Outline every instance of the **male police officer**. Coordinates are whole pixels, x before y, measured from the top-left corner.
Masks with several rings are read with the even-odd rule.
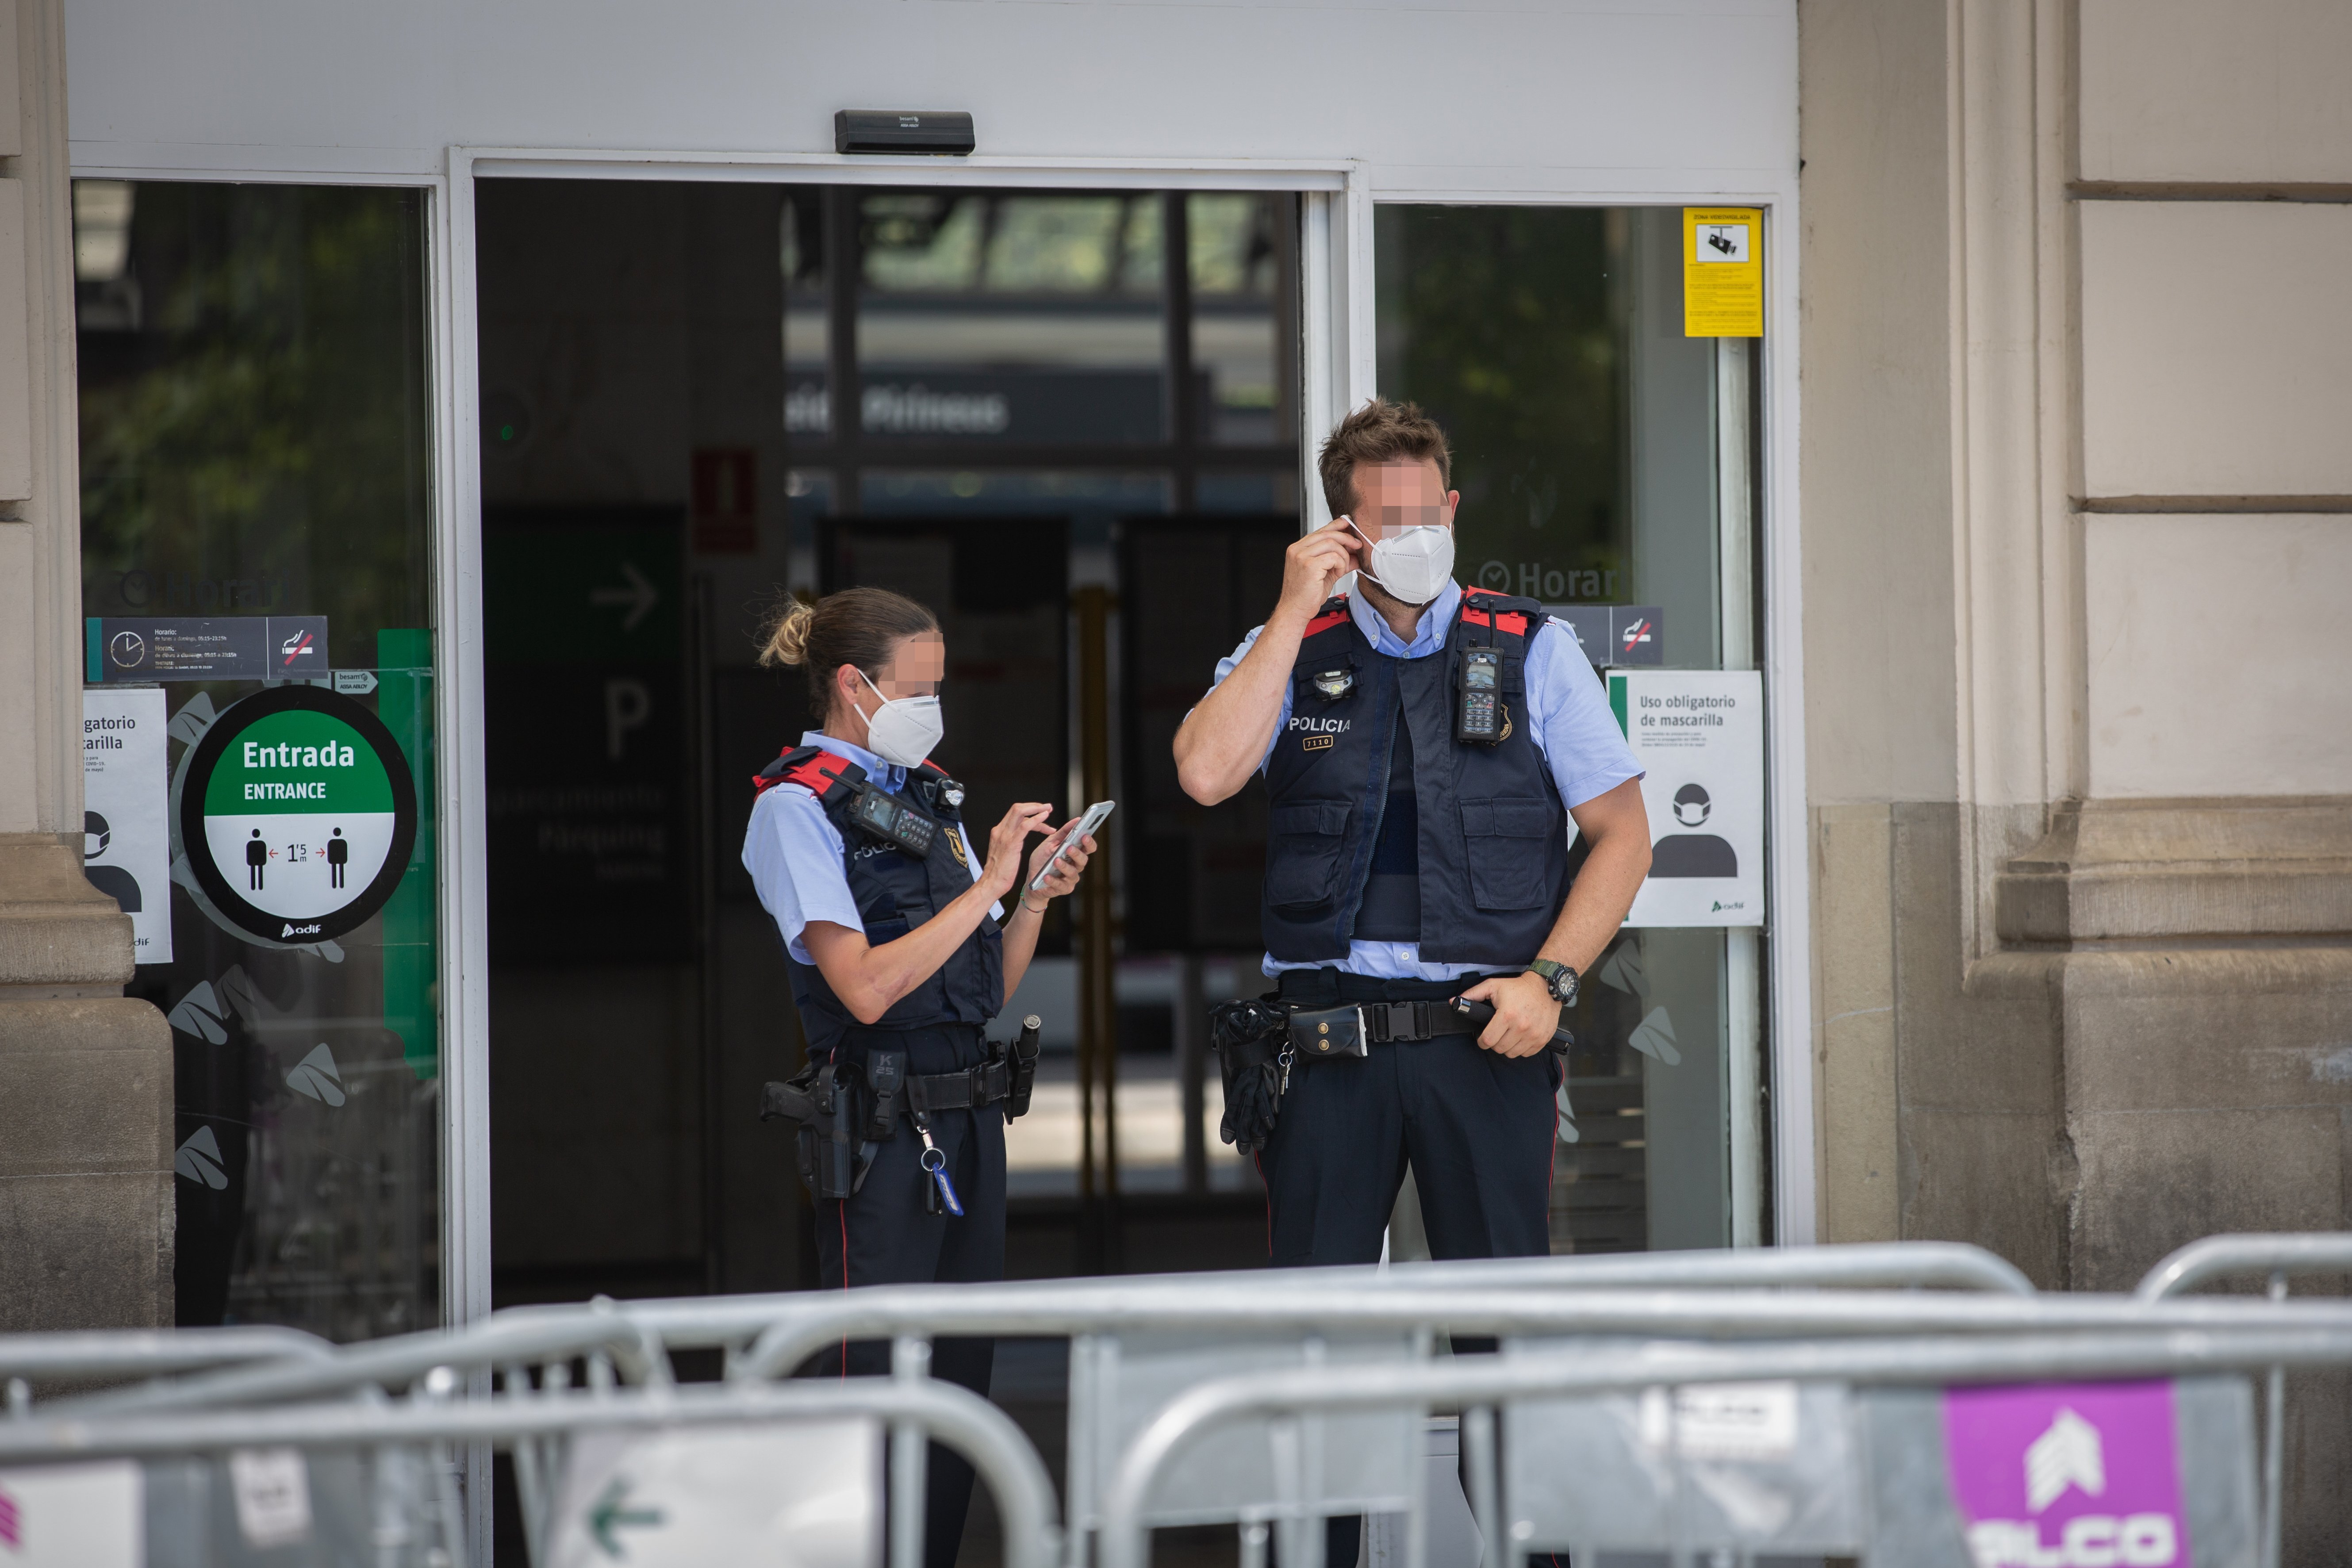
[[[1444,434],[1415,406],[1375,400],[1341,422],[1319,454],[1321,485],[1336,520],[1289,547],[1279,604],[1218,668],[1215,686],[1186,720],[1173,743],[1182,786],[1203,805],[1228,799],[1262,769],[1272,813],[1262,914],[1268,973],[1293,1010],[1365,1005],[1367,1055],[1305,1059],[1292,1077],[1260,1163],[1270,1194],[1272,1260],[1278,1266],[1374,1262],[1407,1163],[1413,1171],[1432,1253],[1440,1259],[1546,1254],[1559,1058],[1547,1050],[1583,970],[1619,930],[1652,856],[1638,767],[1572,635],[1532,601],[1461,589],[1451,577],[1454,508]],[[1447,1004],[1457,995],[1491,1004],[1483,1028]],[[1359,574],[1356,595],[1328,596],[1349,571]],[[1580,834],[1588,848],[1571,880],[1570,847]]]

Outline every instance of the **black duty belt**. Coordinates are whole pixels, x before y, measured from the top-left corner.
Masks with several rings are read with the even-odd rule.
[[[911,1122],[925,1146],[924,1168],[950,1213],[961,1214],[929,1134],[931,1112],[978,1109],[1003,1101],[1008,1123],[1028,1110],[1039,1051],[1040,1019],[1031,1015],[1010,1047],[990,1041],[988,1060],[948,1074],[911,1075],[905,1070],[907,1052],[902,1047],[871,1047],[852,1061],[838,1064],[831,1056],[809,1061],[790,1081],[766,1083],[761,1100],[761,1119],[782,1117],[797,1123],[796,1140],[802,1173],[817,1197],[845,1200],[859,1189],[881,1143],[893,1137],[901,1114]]]
[[[1009,1061],[996,1060],[950,1073],[914,1076],[904,1079],[902,1090],[908,1109],[927,1111],[975,1109],[1012,1098],[1013,1066]],[[814,1122],[828,1113],[818,1105],[819,1093],[814,1086],[793,1082],[770,1082],[763,1087],[761,1119],[782,1117],[802,1122]],[[889,1108],[885,1106],[882,1120],[887,1127]]]
[[[1422,1042],[1444,1037],[1478,1036],[1495,1015],[1491,1004],[1444,998],[1400,1002],[1370,1002],[1316,1009],[1292,1007],[1287,1020],[1290,1050],[1310,1059],[1364,1056],[1371,1044]],[[1575,1045],[1573,1034],[1564,1026],[1556,1029],[1549,1048],[1562,1055]]]
[[[1011,1062],[999,1058],[956,1072],[908,1077],[906,1087],[908,1108],[921,1111],[976,1109],[1011,1098],[1013,1073]]]
[[[1475,1036],[1485,1024],[1460,1012],[1450,998],[1398,1002],[1371,1002],[1319,1008],[1292,1007],[1287,1026],[1292,1048],[1307,1058],[1363,1056],[1368,1045],[1419,1042],[1449,1036]]]

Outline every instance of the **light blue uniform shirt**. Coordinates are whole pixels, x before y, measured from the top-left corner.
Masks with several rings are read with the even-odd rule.
[[[844,862],[845,841],[813,791],[788,782],[763,790],[753,805],[741,858],[761,900],[782,931],[791,956],[799,963],[814,964],[802,940],[806,925],[813,921],[827,921],[861,931],[864,925],[847,881]],[[892,795],[903,790],[908,770],[886,762],[867,750],[818,731],[807,731],[800,742],[847,758],[865,771],[870,782]],[[965,837],[966,856],[975,883],[981,878],[982,864]],[[1000,924],[1005,916],[1000,902],[991,907]],[[941,824],[949,831],[962,837],[959,824]]]
[[[1567,806],[1574,808],[1643,774],[1608,706],[1603,688],[1569,628],[1548,618],[1529,639],[1524,675],[1530,731]],[[1283,963],[1266,955],[1262,969],[1270,977],[1288,969],[1328,967],[1367,977],[1445,981],[1477,971],[1475,965],[1423,963],[1417,942],[1352,941],[1347,957],[1333,963]],[[1423,612],[1410,642],[1401,639],[1360,593],[1349,596],[1349,610],[1355,624],[1379,654],[1409,658],[1422,658],[1444,650],[1461,596],[1459,585],[1451,583]],[[1232,655],[1219,662],[1214,679],[1220,683],[1237,667],[1265,627],[1250,631]],[[1260,768],[1261,773],[1289,719],[1292,688],[1286,680],[1279,714]],[[1567,831],[1572,844],[1576,830],[1571,821]]]

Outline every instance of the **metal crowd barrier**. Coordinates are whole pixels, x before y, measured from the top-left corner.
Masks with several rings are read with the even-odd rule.
[[[2146,1275],[2135,1291],[2138,1300],[2154,1302],[2189,1291],[2216,1279],[2253,1274],[2266,1275],[2267,1293],[2272,1300],[2284,1300],[2291,1276],[2352,1273],[2352,1233],[2221,1235],[2203,1238],[2176,1250]],[[2285,1369],[2275,1364],[2268,1369],[2265,1384],[2261,1558],[2263,1568],[2277,1568],[2282,1557],[2284,1508],[2284,1489]]]
[[[1072,1336],[1070,1441],[1074,1563],[1099,1514],[1098,1490],[1119,1446],[1166,1401],[1202,1378],[1244,1364],[1280,1368],[1338,1358],[1427,1356],[1439,1331],[1578,1327],[1598,1320],[1620,1327],[1658,1324],[1657,1303],[1628,1295],[1662,1287],[1804,1290],[1867,1287],[1970,1289],[2016,1298],[2032,1287],[2011,1266],[1981,1249],[1942,1243],[1780,1250],[1426,1263],[1398,1266],[857,1290],[514,1310],[459,1333],[420,1333],[293,1360],[108,1391],[67,1401],[67,1412],[92,1416],[246,1406],[404,1390],[436,1369],[499,1374],[510,1393],[569,1384],[571,1358],[582,1357],[590,1386],[634,1384],[656,1392],[670,1386],[669,1350],[724,1348],[730,1381],[746,1385],[785,1374],[814,1352],[845,1338],[890,1338],[901,1373],[926,1363],[934,1331]],[[925,1445],[902,1428],[889,1446],[894,1498],[920,1497]],[[515,1448],[527,1519],[540,1514],[555,1462],[525,1439]],[[913,1568],[916,1530],[893,1530],[894,1568]],[[1551,1304],[1566,1286],[1601,1294],[1597,1302]],[[1779,1332],[1820,1327],[1818,1311],[1781,1323]],[[1489,1305],[1465,1310],[1465,1291]]]
[[[301,1331],[268,1325],[156,1331],[79,1331],[0,1334],[0,1384],[5,1384],[9,1413],[21,1414],[29,1407],[35,1383],[110,1383],[137,1377],[153,1378],[244,1363],[283,1361],[315,1362],[332,1357],[337,1348],[330,1342]]]
[[[752,1385],[537,1390],[459,1401],[456,1373],[443,1368],[408,1401],[357,1400],[255,1409],[28,1415],[0,1423],[0,1485],[11,1558],[92,1568],[223,1568],[283,1561],[286,1548],[305,1547],[304,1561],[407,1568],[466,1568],[466,1535],[449,1457],[452,1446],[483,1442],[515,1451],[531,1560],[556,1568],[598,1563],[776,1561],[787,1549],[809,1563],[867,1564],[878,1556],[883,1429],[945,1444],[967,1458],[992,1490],[1003,1524],[1006,1568],[1053,1568],[1059,1548],[1050,1479],[1011,1418],[968,1391],[918,1376]],[[891,1493],[893,1542],[919,1539],[920,1488]]]
[[[1874,1568],[2242,1568],[2258,1553],[2251,1389],[2242,1373],[2262,1365],[2340,1366],[2352,1362],[2352,1308],[2335,1302],[2310,1312],[2242,1302],[2234,1323],[2186,1332],[2168,1327],[1731,1344],[1508,1345],[1500,1356],[1311,1369],[1209,1380],[1170,1403],[1129,1446],[1107,1495],[1100,1568],[1148,1568],[1148,1538],[1188,1464],[1253,1422],[1275,1434],[1274,1496],[1225,1506],[1223,1517],[1244,1525],[1244,1568],[1263,1568],[1268,1524],[1279,1528],[1284,1564],[1324,1568],[1320,1518],[1372,1507],[1406,1515],[1406,1568],[1426,1564],[1427,1478],[1411,1466],[1374,1477],[1322,1473],[1333,1432],[1382,1415],[1417,1422],[1437,1408],[1458,1409],[1485,1568],[1513,1568],[1532,1555],[1564,1552],[1577,1563],[1607,1563],[1615,1553],[1663,1553],[1675,1564],[1826,1557],[1861,1558]]]
[[[1134,1299],[1170,1303],[1223,1292],[1247,1279],[1299,1291],[1488,1289],[1949,1289],[2031,1296],[2032,1285],[2014,1267],[1988,1251],[1959,1244],[1921,1242],[1456,1262],[1029,1281],[946,1287],[876,1287],[844,1292],[793,1292],[509,1309],[465,1330],[424,1331],[336,1349],[299,1335],[320,1352],[288,1364],[257,1364],[78,1398],[75,1408],[197,1408],[314,1397],[371,1384],[397,1390],[440,1364],[499,1367],[562,1356],[604,1356],[621,1383],[666,1380],[667,1350],[715,1349],[726,1352],[730,1367],[764,1333],[836,1314],[845,1301],[869,1302],[877,1313],[908,1310],[913,1319],[946,1300],[1016,1314],[1029,1309],[1074,1316]],[[292,1333],[289,1330],[224,1330],[191,1333]],[[903,1318],[869,1337],[893,1337]]]
[[[1898,1340],[1936,1333],[1995,1342],[2054,1332],[2085,1343],[2123,1332],[2242,1333],[2250,1306],[2273,1325],[2316,1331],[2340,1321],[2340,1310],[2320,1304],[2090,1297],[2037,1297],[2014,1268],[1974,1247],[1918,1244],[1417,1264],[1392,1267],[863,1289],[512,1310],[462,1331],[418,1334],[328,1351],[312,1342],[265,1362],[190,1352],[185,1375],[52,1401],[36,1413],[106,1428],[126,1422],[326,1417],[369,1426],[392,1394],[420,1389],[429,1375],[484,1388],[495,1373],[508,1393],[462,1406],[509,1413],[581,1400],[699,1407],[710,1391],[675,1385],[670,1351],[721,1348],[730,1395],[756,1401],[811,1355],[845,1339],[890,1339],[898,1386],[938,1388],[923,1378],[934,1334],[1066,1336],[1071,1340],[1067,1563],[1083,1568],[1124,1457],[1195,1390],[1240,1375],[1261,1383],[1475,1364],[1431,1361],[1441,1332],[1489,1334],[1602,1367],[1654,1341]],[[1152,1496],[1149,1523],[1239,1521],[1264,1549],[1265,1521],[1302,1518],[1289,1500],[1306,1476],[1347,1478],[1348,1489],[1314,1489],[1324,1513],[1389,1512],[1425,1489],[1424,1417],[1402,1407],[1334,1429],[1261,1418],[1177,1466]],[[520,1427],[509,1434],[535,1563],[549,1563],[570,1442]],[[917,1564],[926,1429],[913,1415],[888,1419],[892,1568]],[[2262,1237],[2318,1258],[2347,1238]],[[1307,1564],[1312,1532],[1285,1546],[1285,1563]],[[1033,1467],[1036,1456],[1007,1423],[1001,1433]],[[1485,1441],[1475,1420],[1462,1428],[1465,1452]],[[570,1390],[574,1359],[584,1366],[584,1392]]]

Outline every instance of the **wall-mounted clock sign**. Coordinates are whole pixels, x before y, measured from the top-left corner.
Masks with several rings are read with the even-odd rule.
[[[242,930],[270,942],[296,943],[336,938],[363,922],[385,903],[407,868],[416,830],[418,805],[408,763],[388,730],[366,707],[318,687],[289,685],[267,689],[228,707],[197,743],[180,800],[182,847],[200,885],[224,916]]]

